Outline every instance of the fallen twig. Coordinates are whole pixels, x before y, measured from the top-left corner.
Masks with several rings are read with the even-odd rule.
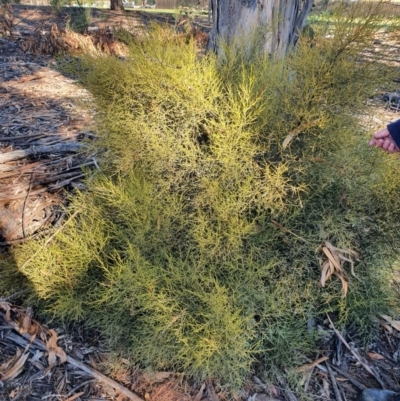
[[[253,376],[253,379],[255,383],[261,387],[264,391],[268,391],[268,389],[266,385],[256,376]]]
[[[279,374],[278,373],[277,378],[285,393],[289,401],[298,401],[296,396],[294,394],[288,387],[283,377]]]
[[[328,362],[325,361],[325,362],[329,375],[332,385],[336,400],[338,401],[342,401],[342,399],[338,386],[335,376]]]
[[[278,222],[274,220],[271,220],[272,224],[273,224],[279,228],[282,232],[291,234],[292,235],[304,242],[306,243],[310,243],[307,240],[301,237],[288,229]]]
[[[373,368],[370,367],[363,357],[360,356],[357,352],[352,349],[344,338],[341,334],[335,327],[333,323],[328,314],[327,315],[328,319],[334,331],[337,336],[343,343],[347,348],[361,364],[365,369],[369,373],[376,379],[383,389],[385,389],[385,386],[382,380],[377,372],[374,372]]]
[[[0,164],[12,161],[23,159],[33,155],[42,154],[57,153],[72,152],[76,152],[82,148],[82,144],[75,142],[70,142],[66,143],[61,143],[56,145],[44,146],[31,147],[27,149],[22,150],[18,150],[0,154]]]
[[[71,357],[67,355],[67,362],[74,366],[79,368],[89,374],[96,379],[102,382],[118,391],[119,393],[124,395],[133,401],[143,401],[143,399],[139,397],[132,392],[130,390],[111,379],[94,369]]]
[[[319,364],[329,359],[329,357],[325,356],[318,359],[313,362],[299,367],[295,369],[295,371],[296,373],[305,372],[312,369]]]
[[[57,189],[62,188],[70,183],[75,180],[81,178],[85,177],[85,174],[78,174],[80,175],[76,175],[71,178],[65,180],[53,185],[49,186],[49,191],[53,191]]]
[[[27,236],[23,238],[12,240],[0,242],[0,246],[5,246],[21,244],[26,242],[39,236],[43,236],[54,230],[54,228],[51,228],[47,230],[43,230],[34,234]]]
[[[346,372],[341,370],[341,369],[334,365],[331,365],[331,369],[332,368],[338,372],[338,373],[346,378],[356,387],[360,390],[362,390],[366,389],[366,386],[361,383]]]

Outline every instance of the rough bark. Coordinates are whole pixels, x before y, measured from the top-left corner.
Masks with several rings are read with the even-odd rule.
[[[210,46],[214,49],[218,50],[219,44],[221,39],[229,44],[242,37],[253,34],[262,35],[262,50],[267,54],[284,55],[289,47],[296,43],[307,16],[311,9],[314,0],[210,0],[213,19],[213,27],[210,39]]]
[[[111,0],[111,6],[110,8],[111,10],[120,11],[124,9],[123,5],[122,0]]]

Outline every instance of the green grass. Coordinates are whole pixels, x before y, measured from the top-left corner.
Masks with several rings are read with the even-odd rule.
[[[210,377],[229,389],[240,388],[253,370],[265,380],[273,380],[276,374],[304,363],[303,355],[315,350],[320,332],[306,323],[313,319],[324,319],[329,312],[339,328],[346,326],[366,336],[373,333],[376,314],[389,313],[400,305],[392,281],[397,269],[400,222],[400,166],[397,158],[367,147],[370,133],[360,126],[357,115],[366,112],[365,99],[392,77],[390,67],[358,57],[377,29],[372,16],[363,26],[339,23],[334,39],[326,39],[322,32],[311,47],[306,39],[283,61],[226,48],[224,60],[210,54],[200,59],[194,42],[167,29],[153,28],[146,37],[131,43],[127,61],[105,56],[65,60],[63,69],[75,74],[82,84],[92,92],[98,112],[98,141],[91,145],[102,155],[101,170],[88,180],[88,191],[74,196],[69,207],[70,220],[47,245],[44,238],[14,249],[15,266],[28,280],[32,295],[55,317],[70,320],[84,319],[102,331],[113,347],[123,350],[138,366],[181,371],[200,381]],[[319,283],[325,240],[339,248],[359,251],[360,257],[355,267],[357,279],[350,274],[350,264],[344,264],[350,292],[343,299],[340,280],[334,276],[323,289]],[[290,134],[292,140],[286,147],[282,146]]]

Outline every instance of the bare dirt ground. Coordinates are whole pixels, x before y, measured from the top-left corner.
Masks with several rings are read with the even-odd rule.
[[[91,139],[94,135],[94,110],[90,108],[90,94],[54,68],[57,62],[52,53],[64,27],[74,22],[75,9],[55,14],[50,7],[13,6],[10,14],[3,10],[3,30],[0,29],[0,227],[1,241],[4,246],[22,242],[41,230],[54,230],[62,221],[64,216],[60,207],[65,201],[67,194],[83,188],[81,167],[96,168],[96,155],[83,152],[83,139]],[[243,390],[234,395],[229,395],[221,389],[216,389],[211,381],[195,384],[188,382],[180,375],[169,372],[147,374],[131,367],[130,361],[120,356],[117,363],[112,364],[107,349],[96,332],[86,328],[84,324],[68,327],[53,323],[56,333],[33,320],[31,311],[15,307],[0,299],[0,399],[6,401],[28,400],[71,401],[131,400],[162,401],[218,401],[233,400],[249,401],[298,400],[283,379],[276,383],[266,384],[256,377],[251,378]],[[304,357],[304,365],[299,370],[303,378],[301,386],[310,399],[343,401],[352,400],[365,388],[380,388],[400,392],[400,323],[385,315],[379,323],[379,333],[367,348],[361,347],[361,339],[353,333],[339,333],[328,320],[320,323],[320,328],[326,334],[319,351],[313,358]],[[171,16],[113,12],[106,10],[92,10],[87,28],[94,35],[99,32],[107,33],[121,26],[131,29],[142,25],[154,18],[162,22],[171,22]],[[400,107],[400,83],[394,81],[392,86],[369,100],[375,117],[361,116],[371,132],[398,118]],[[389,45],[391,61],[400,60],[400,51],[396,42]],[[124,49],[110,45],[107,50],[116,54]],[[207,18],[196,21],[199,26],[207,28]],[[77,36],[71,40],[80,43],[85,39]],[[127,391],[117,388],[118,383]],[[386,41],[376,45],[387,45]],[[97,375],[101,371],[107,375]]]

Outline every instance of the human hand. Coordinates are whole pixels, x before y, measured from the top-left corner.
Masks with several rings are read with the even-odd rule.
[[[387,152],[390,153],[395,153],[400,151],[399,147],[396,144],[392,138],[387,128],[384,129],[373,134],[373,138],[369,143],[370,146],[373,146],[381,148]]]

